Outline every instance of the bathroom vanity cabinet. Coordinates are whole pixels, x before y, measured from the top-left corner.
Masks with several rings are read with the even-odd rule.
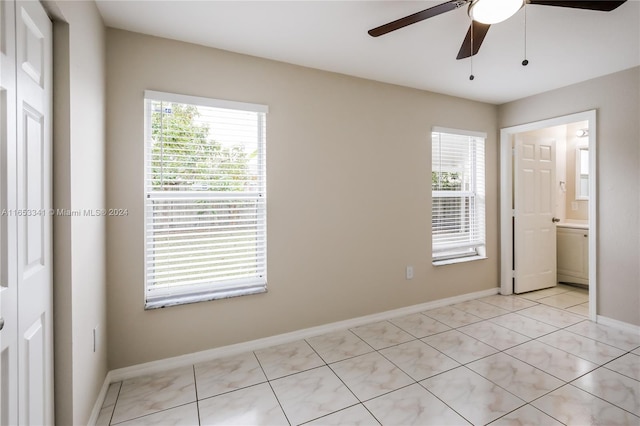
[[[589,271],[589,250],[588,248],[589,230],[582,228],[557,226],[557,276],[558,282],[572,283],[588,285]]]

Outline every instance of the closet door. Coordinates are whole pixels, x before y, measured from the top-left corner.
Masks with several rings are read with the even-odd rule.
[[[17,216],[13,213],[17,210],[16,197],[16,83],[15,28],[15,4],[11,1],[0,1],[0,319],[1,328],[0,333],[0,425],[14,425],[18,423],[18,336],[17,276]]]
[[[52,319],[51,180],[52,24],[40,3],[33,1],[1,1],[2,25],[0,45],[2,52],[1,99],[2,107],[2,171],[0,182],[3,213],[0,217],[1,266],[0,299],[4,325],[0,335],[0,419],[2,424],[40,425],[53,424],[53,350]]]
[[[52,241],[51,162],[52,24],[40,3],[32,1],[17,1],[16,6],[17,119],[17,209],[28,213],[17,217],[17,251],[19,368],[19,423],[32,425],[53,424],[53,392],[52,277]]]

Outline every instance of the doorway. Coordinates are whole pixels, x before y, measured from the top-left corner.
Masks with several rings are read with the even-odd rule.
[[[581,154],[582,161],[588,163],[588,167],[583,167],[581,177],[579,168],[570,172],[575,173],[570,195],[566,200],[570,210],[582,208],[584,203],[588,214],[589,228],[588,232],[589,236],[585,255],[588,260],[589,317],[593,322],[596,317],[596,263],[595,258],[596,250],[597,222],[596,217],[597,195],[596,160],[597,156],[596,143],[596,110],[583,112],[501,129],[500,143],[501,161],[501,279],[500,293],[506,295],[514,293],[514,280],[517,275],[514,249],[516,245],[515,217],[519,213],[515,206],[519,182],[514,165],[514,143],[521,135],[560,126],[564,126],[574,132],[579,131],[581,134],[579,148],[574,143],[571,152],[563,148],[559,157],[564,160],[565,156],[575,156],[577,165]],[[562,180],[556,179],[559,191],[568,193],[567,179]],[[552,220],[557,221],[556,214],[566,216],[567,212],[557,208]],[[578,201],[585,201],[588,197],[588,202],[583,203]],[[588,155],[584,155],[585,149]],[[524,262],[520,259],[520,265]]]

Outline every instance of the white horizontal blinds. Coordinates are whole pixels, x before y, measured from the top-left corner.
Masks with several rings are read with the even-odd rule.
[[[146,307],[156,307],[265,291],[266,286],[266,192],[265,159],[265,107],[261,106],[154,92],[146,92],[146,153],[145,176],[146,198]]]
[[[484,171],[484,137],[475,134],[434,131],[432,135],[432,221],[433,259],[441,259],[475,255],[484,250],[485,240]]]

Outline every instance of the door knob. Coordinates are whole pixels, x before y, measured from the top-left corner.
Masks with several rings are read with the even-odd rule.
[[[553,223],[557,223],[560,222],[560,219],[555,217],[553,217],[552,220]]]
[[[5,321],[4,322],[4,318],[0,318],[0,332],[3,329]]]

